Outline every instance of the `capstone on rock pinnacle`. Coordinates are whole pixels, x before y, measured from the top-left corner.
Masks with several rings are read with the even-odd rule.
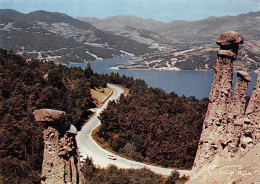
[[[222,33],[217,37],[216,42],[216,43],[221,46],[225,46],[237,44],[242,44],[244,41],[243,37],[239,33],[232,31],[227,32]]]
[[[35,120],[39,122],[50,122],[61,121],[65,118],[65,114],[67,114],[63,111],[61,111],[50,109],[38,109],[40,110],[35,110],[33,113],[34,117],[35,115]]]
[[[239,77],[241,77],[246,81],[251,82],[252,80],[251,76],[246,72],[244,71],[238,71],[237,73]]]
[[[242,36],[238,33],[233,31],[228,31],[230,32],[226,32],[222,33],[217,37],[216,42],[220,47],[220,52],[219,50],[218,55],[225,55],[226,53],[226,56],[231,57],[234,59],[236,59],[238,53],[239,45],[239,44],[243,44],[244,40]],[[226,51],[223,51],[224,50]],[[231,53],[232,52],[234,53]]]

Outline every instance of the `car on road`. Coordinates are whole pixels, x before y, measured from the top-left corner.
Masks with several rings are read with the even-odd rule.
[[[116,160],[116,157],[112,155],[108,155],[108,159],[115,160]]]

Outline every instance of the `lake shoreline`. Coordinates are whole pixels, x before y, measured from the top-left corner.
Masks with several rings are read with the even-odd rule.
[[[213,80],[214,76],[214,70],[182,70],[178,71],[170,70],[160,70],[150,69],[140,70],[118,69],[112,67],[121,64],[127,64],[132,62],[128,60],[132,57],[117,57],[115,58],[111,58],[100,61],[94,61],[90,63],[92,68],[94,72],[101,74],[107,73],[109,74],[112,72],[116,73],[137,79],[143,79],[147,83],[149,87],[159,88],[163,90],[168,93],[174,92],[180,96],[185,95],[186,97],[193,96],[199,99],[208,98]],[[249,83],[248,92],[248,96],[250,96],[253,88],[256,84],[257,73],[249,72],[250,76],[252,77],[253,81]],[[72,64],[66,66],[73,67],[81,67],[83,70],[89,62],[84,63]],[[236,76],[236,72],[234,72],[233,86],[235,86]]]

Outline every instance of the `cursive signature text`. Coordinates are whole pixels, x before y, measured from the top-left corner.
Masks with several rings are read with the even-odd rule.
[[[243,169],[242,166],[238,165],[231,165],[225,166],[220,168],[220,167],[216,165],[212,165],[208,167],[208,172],[211,177],[213,172],[213,171],[218,172],[224,175],[235,176],[251,176],[251,175],[259,173],[259,171],[249,172]]]

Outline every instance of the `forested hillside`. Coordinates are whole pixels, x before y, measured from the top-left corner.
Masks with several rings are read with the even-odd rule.
[[[67,120],[68,124],[73,123],[78,129],[91,113],[87,109],[95,107],[93,100],[90,94],[90,88],[101,86],[106,84],[88,67],[85,71],[80,68],[67,68],[61,65],[57,66],[52,63],[42,63],[36,60],[32,60],[26,63],[23,58],[0,48],[0,137],[0,166],[0,183],[32,183],[39,182],[42,162],[43,146],[44,142],[42,137],[43,125],[34,121],[32,113],[35,109],[42,108],[49,108],[66,111],[68,115]]]
[[[29,61],[14,54],[12,50],[8,51],[0,49],[0,151],[0,183],[39,183],[40,180],[44,142],[42,136],[43,124],[35,122],[32,113],[35,109],[48,108],[67,111],[67,126],[73,124],[79,129],[91,113],[88,109],[95,107],[94,101],[91,96],[89,89],[105,87],[107,82],[123,85],[131,90],[129,96],[121,96],[119,103],[113,102],[101,116],[102,125],[99,136],[109,143],[114,150],[136,160],[159,164],[165,166],[175,166],[185,168],[190,168],[194,158],[201,129],[201,125],[207,104],[206,100],[199,101],[194,98],[179,97],[173,92],[168,94],[159,89],[148,88],[144,81],[139,79],[135,80],[131,77],[121,76],[114,73],[101,75],[94,73],[89,65],[84,70],[80,68],[68,68],[62,65],[56,65],[52,63],[44,63],[33,59]],[[154,181],[165,181],[160,176],[156,176],[147,171],[131,171],[120,170],[112,167],[107,170],[92,170],[92,176],[86,180],[93,183],[96,177],[103,181],[113,172],[115,178],[109,178],[110,184],[119,176],[124,176],[129,182],[138,180],[131,176],[142,174],[146,176],[142,182],[149,183],[150,179],[154,177]],[[87,168],[92,167],[90,163]]]
[[[113,150],[133,159],[139,161],[158,164],[166,167],[191,168],[194,160],[201,132],[204,115],[207,109],[208,99],[200,100],[200,101],[192,97],[187,98],[183,96],[179,97],[173,92],[168,94],[159,89],[149,88],[147,86],[142,80],[136,80],[131,86],[130,91],[130,95],[126,97],[122,95],[118,103],[114,102],[111,102],[106,110],[102,113],[100,117],[102,125],[97,135],[104,140]],[[129,85],[130,81],[126,83]]]
[[[92,160],[88,158],[87,158],[83,165],[83,171],[85,179],[88,184],[143,184],[176,184],[176,183],[180,184],[184,184],[188,179],[185,175],[180,177],[180,174],[176,171],[172,172],[170,176],[166,177],[158,174],[153,173],[151,170],[145,168],[139,169],[120,169],[115,166],[112,165],[105,169],[103,168],[99,168],[94,166]]]

